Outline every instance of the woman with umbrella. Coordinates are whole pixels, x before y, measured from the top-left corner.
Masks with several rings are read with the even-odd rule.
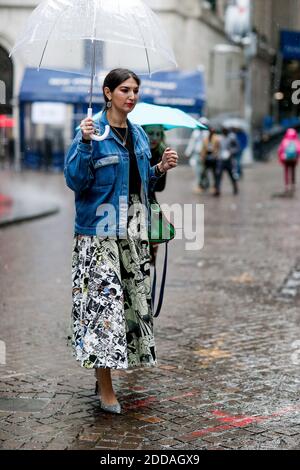
[[[153,11],[141,0],[116,0],[108,2],[97,0],[43,0],[34,10],[28,19],[25,28],[11,54],[21,54],[20,59],[33,67],[68,70],[91,77],[88,117],[81,122],[81,130],[76,137],[66,157],[65,166],[65,175],[68,186],[75,192],[76,214],[73,262],[73,340],[75,355],[83,367],[95,369],[100,386],[102,409],[120,414],[120,407],[112,387],[111,369],[122,369],[139,365],[150,366],[156,363],[155,345],[153,335],[150,290],[149,245],[144,207],[148,207],[148,192],[162,174],[177,165],[177,153],[171,150],[165,152],[161,162],[152,169],[149,162],[151,157],[148,140],[143,130],[126,119],[128,114],[133,110],[138,99],[140,80],[134,73],[126,69],[114,69],[104,79],[103,91],[106,107],[94,131],[92,116],[93,86],[99,72],[105,67],[104,59],[120,67],[127,66],[129,59],[139,72],[150,73],[176,67],[176,61],[163,26]],[[105,47],[105,55],[97,53],[98,44]],[[63,51],[62,57],[57,51]]]
[[[90,140],[95,130],[92,118],[83,119],[80,126],[81,130],[77,135],[66,157],[65,174],[67,185],[75,192],[76,214],[72,271],[73,285],[73,343],[76,358],[84,368],[95,369],[100,391],[102,410],[120,414],[121,408],[112,386],[111,369],[124,369],[137,366],[152,366],[156,364],[156,353],[153,332],[153,321],[151,303],[149,246],[146,221],[149,192],[161,176],[177,165],[178,154],[169,148],[163,153],[161,162],[154,166],[150,166],[151,153],[147,136],[141,127],[130,122],[126,117],[134,108],[138,100],[140,79],[134,72],[126,69],[114,69],[106,77],[103,84],[103,93],[106,105],[96,128],[102,135],[106,125],[110,126],[109,136],[100,143]]]

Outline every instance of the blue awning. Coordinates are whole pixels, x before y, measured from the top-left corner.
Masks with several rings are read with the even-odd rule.
[[[205,90],[203,73],[199,71],[188,72],[178,71],[172,72],[162,72],[154,74],[150,77],[142,76],[141,100],[148,103],[178,107],[188,113],[196,113],[200,114],[205,100]],[[43,101],[58,102],[78,104],[88,103],[89,99],[89,93],[90,79],[87,77],[80,77],[71,73],[43,70],[38,71],[35,69],[27,68],[25,72],[21,86],[19,98],[21,102],[34,102]],[[95,85],[93,103],[103,103],[102,91],[100,85]]]
[[[151,77],[142,77],[141,100],[151,104],[173,106],[181,109],[186,112],[200,114],[205,101],[205,89],[203,72],[197,71],[188,72],[180,71],[174,71],[172,72],[163,72],[157,73]]]
[[[70,73],[49,70],[43,69],[38,71],[32,68],[26,68],[21,85],[19,98],[21,102],[56,102],[76,104],[79,103],[88,103],[89,99],[89,93],[90,79],[87,77],[83,77]],[[99,103],[103,102],[102,91],[95,83],[94,92],[94,102]]]
[[[281,51],[284,59],[300,60],[300,32],[296,31],[292,31],[285,30],[281,31]]]

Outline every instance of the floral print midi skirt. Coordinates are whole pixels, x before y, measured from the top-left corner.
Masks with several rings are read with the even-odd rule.
[[[153,332],[153,320],[151,302],[150,258],[147,232],[141,204],[138,195],[130,195],[130,204],[134,209],[128,220],[127,239],[102,239],[97,236],[88,236],[75,234],[72,261],[72,342],[75,358],[86,368],[97,368],[102,367],[116,369],[122,369],[139,366],[151,366],[156,364],[156,353]]]

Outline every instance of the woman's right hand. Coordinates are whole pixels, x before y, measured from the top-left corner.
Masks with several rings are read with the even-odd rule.
[[[83,139],[88,140],[92,140],[91,137],[94,133],[94,123],[92,118],[86,118],[80,122],[80,128],[81,130]]]

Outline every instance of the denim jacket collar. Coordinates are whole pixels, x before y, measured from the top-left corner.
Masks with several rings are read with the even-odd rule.
[[[104,134],[105,126],[110,124],[109,123],[107,117],[107,113],[105,110],[101,115],[98,122],[96,122],[96,127],[100,132],[100,134]],[[132,123],[131,123],[129,119],[127,119],[128,126],[133,138],[134,143],[134,147],[136,147],[137,142],[139,138],[139,133],[136,127],[137,126]],[[113,139],[117,141],[119,143],[121,143],[120,139],[114,133],[111,128],[109,134],[106,139]]]

